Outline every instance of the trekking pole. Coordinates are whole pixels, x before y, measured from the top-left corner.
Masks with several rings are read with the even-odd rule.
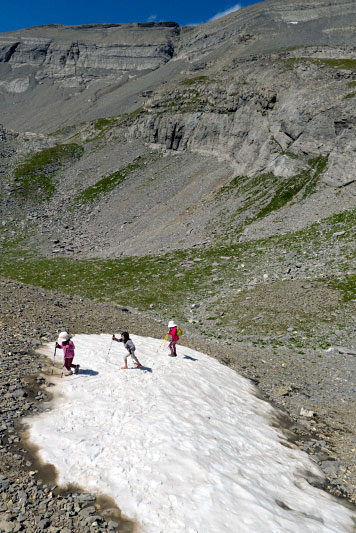
[[[111,350],[113,340],[111,337],[111,342],[106,356],[105,361],[106,362],[108,362],[109,355]],[[114,334],[113,335],[114,337]]]
[[[63,377],[64,370],[65,366],[65,357],[67,352],[67,348],[63,348],[64,356],[64,360],[62,368],[61,377],[62,379]]]
[[[157,354],[162,347],[164,348],[166,343],[168,340],[168,338],[169,334],[167,333],[163,339],[159,347],[157,348],[156,352]]]
[[[52,375],[53,375],[55,363],[56,352],[56,348],[55,346],[53,358],[53,362],[52,373],[51,371]]]
[[[165,344],[168,340],[169,334],[167,333],[163,339],[160,345],[160,349],[164,344],[165,346]]]

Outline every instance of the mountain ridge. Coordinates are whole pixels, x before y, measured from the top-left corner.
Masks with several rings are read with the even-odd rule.
[[[160,253],[166,250],[212,245],[219,240],[234,243],[302,228],[341,209],[351,209],[356,186],[352,176],[355,157],[355,86],[356,47],[349,43],[349,32],[337,37],[341,44],[333,46],[320,42],[320,35],[338,27],[340,20],[347,20],[350,28],[356,18],[356,5],[348,0],[282,2],[278,0],[267,0],[200,26],[181,29],[175,22],[36,27],[9,33],[0,54],[0,81],[2,121],[2,153],[6,155],[0,165],[4,183],[3,212],[37,217],[40,222],[33,238],[44,255],[49,256],[58,248],[50,243],[53,234],[66,242],[69,254],[112,257],[128,254]],[[70,226],[65,229],[57,213],[63,193],[71,197]],[[45,162],[34,176],[23,173],[40,158]],[[29,43],[20,43],[9,56],[12,40],[25,35],[30,38]],[[304,40],[306,31],[317,45],[294,45],[295,39]],[[68,159],[62,145],[72,146],[74,157]],[[32,188],[39,186],[39,201],[35,203]],[[116,207],[122,196],[127,199],[119,213]],[[49,37],[45,44],[30,41]]]
[[[239,57],[276,51],[292,46],[319,45],[327,46],[346,45],[351,48],[356,46],[355,28],[356,10],[354,3],[347,0],[282,2],[278,0],[266,0],[197,27],[179,27],[176,22],[115,24],[94,24],[74,26],[54,25],[35,27],[0,34],[0,85],[2,122],[8,127],[21,130],[26,123],[26,130],[47,132],[82,120],[82,114],[86,112],[87,120],[132,111],[143,103],[142,92],[159,88],[161,83],[173,80],[180,81],[182,71],[190,72],[223,61],[226,54]],[[28,111],[26,102],[30,95],[39,117]],[[97,99],[96,92],[107,91]],[[61,106],[52,106],[57,99]],[[338,24],[342,26],[343,32],[338,31]],[[37,45],[30,39],[39,39]],[[21,111],[22,123],[17,117]],[[16,112],[12,109],[15,102]]]

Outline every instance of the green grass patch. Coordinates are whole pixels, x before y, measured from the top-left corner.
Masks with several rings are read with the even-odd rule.
[[[28,259],[34,256],[37,252],[36,248],[30,239],[33,235],[34,229],[34,223],[25,218],[15,221],[8,221],[6,225],[0,227],[0,262],[4,260],[9,262],[13,262],[19,259],[22,260],[26,258]]]
[[[347,274],[354,266],[355,258],[350,249],[354,240],[354,229],[356,222],[356,209],[334,215],[297,232],[231,245],[207,247],[176,251],[156,256],[130,257],[109,260],[64,258],[44,259],[26,256],[21,249],[23,243],[10,240],[13,228],[9,228],[9,240],[1,254],[0,275],[30,284],[65,293],[103,300],[109,300],[150,312],[150,305],[154,303],[154,312],[161,316],[174,316],[175,320],[191,318],[190,304],[196,302],[206,302],[206,319],[202,320],[198,309],[195,316],[198,330],[217,335],[221,324],[232,338],[241,337],[254,339],[269,336],[273,337],[273,345],[278,346],[287,343],[302,351],[312,340],[317,346],[330,341],[325,336],[318,338],[317,329],[320,324],[327,323],[334,310],[338,308],[342,299],[348,301],[356,297],[356,275]],[[342,249],[333,262],[326,258],[324,271],[329,272],[329,277],[317,280],[282,280],[267,284],[261,281],[268,265],[278,264],[281,276],[290,267],[292,253],[297,263],[301,257],[304,263],[314,260],[334,242],[333,233],[344,229],[343,243],[351,245]],[[279,331],[295,340],[278,341]],[[297,334],[288,335],[287,330],[291,326],[297,330]],[[258,284],[245,289],[254,277]],[[184,268],[185,261],[190,261],[191,268]],[[222,283],[214,283],[216,277],[224,279]],[[17,256],[11,248],[18,247]],[[15,259],[25,255],[22,261]]]
[[[356,299],[356,273],[351,275],[346,275],[341,279],[336,279],[330,280],[326,283],[332,288],[337,289],[341,292],[343,296],[343,300],[346,302]]]
[[[349,88],[353,88],[356,87],[356,80],[354,81],[348,82],[347,85]]]
[[[194,272],[186,272],[183,279],[172,276],[172,268],[176,267],[182,258],[182,254],[175,253],[158,257],[132,257],[115,260],[79,260],[64,258],[17,261],[1,261],[0,268],[0,275],[49,289],[90,298],[106,299],[145,310],[153,303],[156,310],[164,310],[170,305],[170,315],[172,311],[176,317],[186,301],[189,291],[198,290],[197,284],[199,267]]]
[[[238,230],[240,231],[244,220],[244,224],[250,224],[255,221],[263,218],[273,212],[280,209],[290,202],[294,201],[299,193],[301,193],[301,201],[313,193],[319,178],[326,168],[328,160],[328,156],[320,156],[308,161],[308,168],[302,172],[289,178],[285,178],[276,176],[272,173],[261,174],[253,177],[241,176],[237,176],[231,180],[229,184],[220,189],[219,195],[225,195],[233,193],[239,202],[239,206],[234,213],[233,220],[240,218],[241,220]],[[249,213],[248,217],[245,213]]]
[[[299,156],[298,155],[293,153],[294,152],[285,151],[281,153],[283,154],[281,155],[284,155],[292,159],[297,160],[299,159]]]
[[[80,192],[73,200],[73,205],[80,204],[86,204],[91,203],[106,194],[107,194],[115,188],[131,173],[142,166],[145,158],[137,157],[132,163],[121,169],[103,178],[93,185]]]
[[[118,119],[114,117],[110,117],[112,118],[100,118],[94,121],[94,126],[97,130],[101,131],[117,123]]]
[[[356,69],[356,59],[342,58],[338,59],[332,58],[322,58],[314,60],[317,62],[334,68],[349,70],[353,70]]]
[[[21,234],[17,233],[17,234],[7,238],[1,242],[0,247],[0,256],[2,255],[8,259],[6,260],[16,261],[20,257],[27,257],[27,258],[31,257],[33,250],[30,250],[24,246],[28,233],[27,231],[22,230]]]
[[[310,167],[306,174],[306,181],[304,190],[303,199],[304,199],[315,191],[315,188],[319,178],[325,170],[327,166],[329,155],[324,156],[320,156],[316,158],[308,160],[309,167]]]
[[[278,180],[279,184],[274,192],[272,197],[267,204],[259,212],[254,218],[253,220],[257,220],[263,218],[272,212],[280,209],[292,201],[303,190],[303,199],[313,193],[319,177],[325,169],[328,161],[328,156],[318,156],[320,157],[308,160],[309,168],[299,174],[285,180],[281,178]],[[271,175],[266,175],[266,181],[271,179]]]
[[[261,209],[258,213],[251,221],[257,220],[263,218],[268,215],[274,211],[278,210],[284,206],[291,201],[300,191],[305,185],[305,180],[303,175],[299,175],[291,178],[282,183],[282,185],[278,187],[273,196],[266,206]],[[267,180],[271,176],[265,175]]]
[[[196,83],[203,82],[209,79],[208,78],[206,75],[201,75],[192,78],[188,78],[184,80],[183,80],[179,83],[184,86],[190,86],[195,84]]]
[[[50,199],[56,188],[54,178],[57,171],[64,165],[77,160],[82,156],[84,150],[82,146],[73,143],[71,144],[61,144],[51,148],[47,148],[29,157],[26,161],[16,168],[13,174],[16,195],[25,199],[37,200],[38,201]]]
[[[300,58],[288,58],[286,61],[287,65],[292,66],[302,62],[311,62],[317,64],[323,65],[342,70],[356,70],[356,59],[342,58],[318,58],[302,57]]]
[[[68,126],[65,126],[55,131],[48,134],[50,136],[68,136],[73,134],[76,130],[78,126],[78,125],[72,125]],[[85,124],[85,122],[78,124],[81,125]]]
[[[350,99],[355,97],[356,96],[356,92],[351,92],[344,96],[344,99]]]
[[[141,106],[133,111],[122,116],[126,120],[132,120],[136,118],[137,116],[143,112],[143,107]]]
[[[130,113],[128,113],[114,117],[105,117],[94,120],[93,123],[95,129],[98,133],[92,137],[88,138],[85,142],[90,143],[99,139],[103,138],[106,132],[116,126],[122,125],[126,121],[131,121],[143,111],[142,106]]]
[[[195,251],[196,255],[200,254],[202,261],[193,268],[189,270],[179,268],[180,261],[192,256],[192,252],[176,252],[154,257],[130,257],[113,260],[56,258],[50,259],[26,258],[20,261],[6,259],[0,263],[0,275],[47,289],[103,301],[110,300],[125,305],[132,306],[144,311],[148,311],[152,303],[157,314],[173,316],[178,319],[186,319],[189,312],[186,308],[190,297],[199,302],[206,300],[206,291],[213,292],[213,297],[218,299],[220,288],[214,288],[211,271],[212,262],[218,258],[222,252],[222,248],[205,251]],[[301,290],[297,293],[297,297],[290,303],[290,295],[293,282],[278,282],[267,287],[257,286],[251,290],[242,292],[237,296],[232,295],[228,302],[215,301],[215,312],[225,311],[224,325],[234,329],[235,333],[244,329],[246,335],[275,335],[276,331],[285,331],[293,321],[301,331],[305,320],[310,323],[328,316],[333,307],[324,306],[321,314],[314,311],[314,294],[320,299],[329,289],[320,287],[308,296],[308,306],[302,313],[300,309],[301,303],[305,306],[305,293]],[[232,261],[222,267],[226,281],[236,281],[236,264]],[[228,251],[241,255],[251,250],[251,246],[235,246]],[[253,319],[259,312],[263,312],[263,319],[257,324]],[[244,260],[252,267],[254,260],[245,256]],[[207,317],[210,324],[219,317],[217,315]],[[177,270],[184,276],[177,278],[174,274]],[[210,332],[216,335],[216,324]],[[295,347],[300,348],[304,347],[298,341]],[[206,332],[210,328],[201,324]]]

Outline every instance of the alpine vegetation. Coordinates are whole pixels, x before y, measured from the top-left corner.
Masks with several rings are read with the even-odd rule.
[[[356,499],[355,424],[356,338],[354,321],[356,297],[355,243],[356,85],[356,3],[349,0],[265,0],[196,26],[181,27],[175,22],[158,22],[36,26],[0,34],[0,336],[1,364],[0,485],[2,489],[0,531],[153,531],[262,532],[351,531]],[[348,508],[332,497],[346,498]]]

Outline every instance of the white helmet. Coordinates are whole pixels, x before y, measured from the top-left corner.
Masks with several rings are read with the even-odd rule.
[[[64,342],[70,339],[69,334],[65,331],[64,331],[60,333],[58,337],[57,343],[61,345]]]
[[[176,325],[174,321],[172,319],[170,322],[169,320],[168,327],[171,328],[176,327]]]

